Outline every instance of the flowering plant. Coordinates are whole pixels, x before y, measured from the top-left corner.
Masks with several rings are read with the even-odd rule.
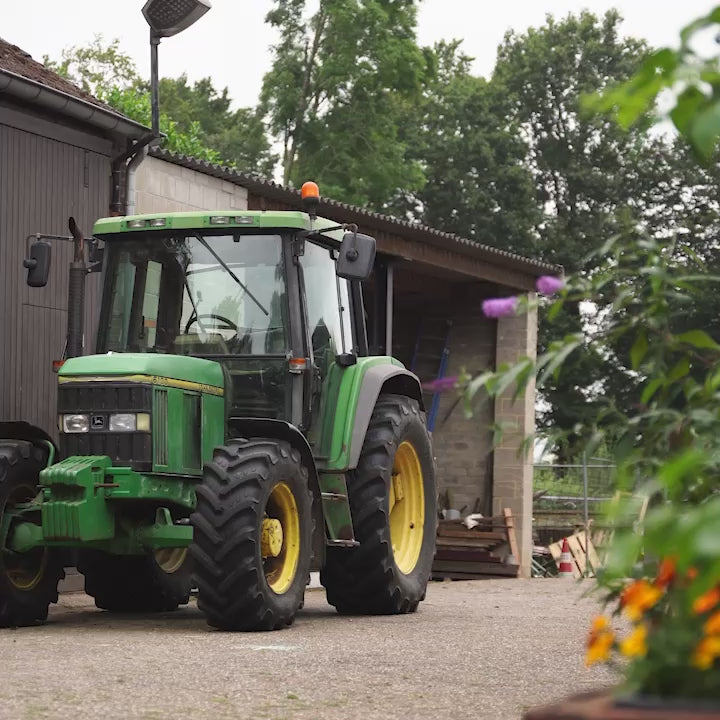
[[[600,270],[568,278],[563,288],[555,278],[540,278],[536,289],[541,294],[561,293],[545,313],[549,321],[564,307],[586,308],[584,331],[558,340],[536,359],[529,357],[463,382],[466,408],[471,407],[481,389],[489,396],[499,396],[514,386],[513,397],[518,398],[535,378],[541,388],[547,377],[559,373],[579,346],[588,345],[626,368],[628,392],[635,399],[630,412],[613,407],[602,395],[603,378],[599,378],[596,423],[583,434],[588,452],[608,438],[613,438],[617,488],[648,496],[652,501],[641,528],[634,527],[632,509],[619,503],[610,514],[616,530],[606,566],[597,571],[597,587],[603,596],[607,612],[592,621],[586,649],[586,663],[607,662],[615,664],[624,676],[626,690],[659,697],[701,698],[720,701],[720,417],[720,344],[703,328],[687,328],[688,306],[702,307],[708,293],[717,293],[720,282],[683,235],[649,236],[629,217],[617,219],[623,229],[605,247],[598,249]],[[709,14],[682,31],[680,49],[655,52],[632,81],[605,94],[595,108],[615,111],[621,122],[630,122],[652,107],[659,91],[685,84],[670,112],[673,123],[704,161],[714,155],[720,133],[720,60],[698,60],[689,42],[696,31],[720,23],[720,7]],[[534,299],[512,297],[486,300],[483,307],[487,317],[503,317],[522,312]],[[629,625],[625,630],[614,629],[616,615]]]
[[[668,556],[659,565],[654,577],[639,577],[623,581],[618,592],[610,596],[616,612],[625,617],[631,626],[627,633],[615,633],[606,614],[594,618],[589,634],[585,661],[589,665],[599,662],[616,663],[621,657],[629,662],[623,667],[627,687],[651,696],[717,699],[720,687],[720,586],[716,584],[707,589],[702,574],[693,567],[682,570],[675,556]]]
[[[617,527],[606,566],[598,571],[597,585],[611,613],[596,618],[590,629],[585,662],[611,662],[623,671],[628,690],[664,697],[676,696],[720,699],[720,497],[717,480],[720,476],[720,345],[704,330],[686,328],[686,307],[699,302],[720,283],[720,278],[709,274],[699,259],[680,240],[650,238],[632,227],[597,251],[606,257],[602,269],[591,276],[570,276],[561,289],[559,279],[551,284],[539,279],[538,288],[561,293],[549,306],[550,319],[567,303],[587,303],[590,319],[587,332],[560,339],[536,359],[526,357],[513,364],[471,379],[464,388],[467,398],[483,388],[489,396],[502,394],[514,383],[514,396],[521,394],[534,376],[540,384],[551,373],[560,373],[581,343],[593,343],[607,353],[624,351],[637,395],[633,412],[625,414],[600,400],[595,424],[586,435],[588,453],[608,437],[615,439],[616,487],[653,498],[640,534],[633,525],[638,510],[630,504],[609,508],[610,519]],[[534,301],[519,297],[513,305],[506,303],[504,314],[515,314]],[[615,614],[631,624],[629,630],[617,632],[610,621]],[[491,302],[489,314],[493,314],[499,306]]]

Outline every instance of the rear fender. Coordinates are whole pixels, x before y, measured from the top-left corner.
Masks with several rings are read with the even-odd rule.
[[[378,398],[382,394],[394,394],[407,396],[418,401],[420,408],[424,411],[424,404],[420,382],[416,375],[402,367],[395,365],[384,364],[374,366],[368,369],[361,382],[354,415],[348,461],[348,469],[355,469],[358,463],[370,419]]]

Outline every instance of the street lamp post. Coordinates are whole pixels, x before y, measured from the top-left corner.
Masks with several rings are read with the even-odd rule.
[[[142,12],[150,28],[151,64],[151,99],[152,129],[154,138],[158,138],[160,134],[159,127],[159,84],[158,61],[158,47],[162,38],[173,36],[183,31],[192,25],[210,9],[211,5],[210,0],[147,0]]]

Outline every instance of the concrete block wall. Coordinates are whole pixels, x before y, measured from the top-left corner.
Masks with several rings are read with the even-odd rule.
[[[535,433],[535,383],[531,380],[523,396],[513,402],[512,395],[514,388],[509,388],[504,395],[496,400],[495,422],[503,428],[502,438],[494,453],[493,514],[501,514],[504,507],[511,509],[516,520],[516,532],[520,553],[521,574],[529,578],[532,549],[532,511],[533,455],[531,442],[523,451],[523,443]],[[498,321],[496,359],[497,365],[514,362],[524,356],[535,358],[537,342],[537,311],[533,310],[519,317],[503,318]]]
[[[179,166],[167,161],[147,156],[138,168],[136,178],[136,214],[163,212],[202,210],[248,210],[248,193],[246,189],[225,181],[200,172]]]
[[[462,403],[456,405],[448,419],[442,422],[455,400],[455,393],[446,393],[441,398],[433,438],[433,445],[437,467],[438,487],[440,491],[451,489],[453,505],[457,510],[467,505],[465,512],[473,512],[478,498],[481,513],[488,515],[491,511],[493,470],[492,465],[492,436],[489,428],[492,424],[493,410],[492,403],[477,404],[470,419],[466,417]],[[476,297],[473,301],[452,302],[447,316],[453,320],[448,346],[450,351],[447,376],[458,375],[462,370],[475,375],[492,368],[494,363],[496,323],[482,316],[480,300]]]

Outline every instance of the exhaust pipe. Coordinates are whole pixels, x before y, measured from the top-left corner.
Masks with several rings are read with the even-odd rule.
[[[69,276],[68,301],[68,317],[66,351],[66,358],[77,357],[83,355],[85,282],[88,270],[85,258],[85,239],[83,233],[77,225],[73,217],[69,217],[69,229],[73,237],[74,253],[73,260],[70,265]]]

